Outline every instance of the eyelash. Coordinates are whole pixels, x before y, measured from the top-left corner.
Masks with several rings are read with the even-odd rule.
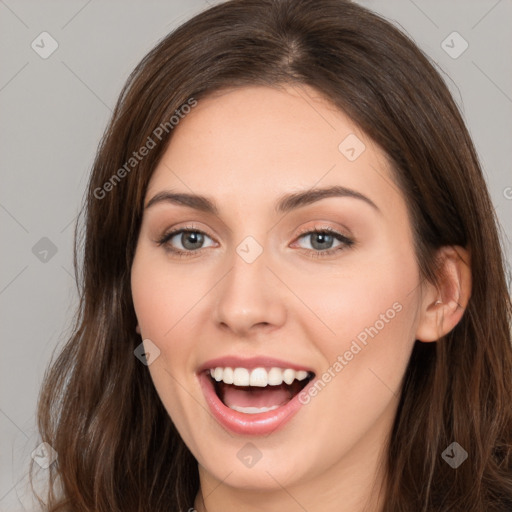
[[[302,249],[308,257],[317,258],[327,257],[346,249],[354,245],[355,241],[331,228],[327,227],[319,228],[315,228],[302,230],[296,238],[299,239],[306,235],[318,233],[331,235],[343,243],[336,248],[319,251],[312,249]],[[164,234],[156,243],[160,246],[167,244],[176,234],[188,232],[189,233],[199,233],[210,238],[208,234],[203,231],[192,226],[187,226],[169,232]],[[194,250],[184,251],[167,245],[166,250],[181,258],[193,257],[202,251],[205,248]]]

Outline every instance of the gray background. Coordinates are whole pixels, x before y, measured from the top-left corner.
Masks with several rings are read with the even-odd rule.
[[[0,317],[2,349],[0,365],[0,511],[29,511],[31,501],[24,495],[29,456],[39,442],[35,428],[35,404],[44,372],[52,354],[66,339],[77,299],[72,266],[73,229],[96,148],[121,88],[130,71],[158,40],[182,22],[215,2],[195,1],[74,1],[36,1],[0,0],[1,67],[0,72],[0,163],[2,185],[0,191],[0,233],[3,252],[0,269]],[[383,14],[410,35],[439,66],[466,120],[482,162],[497,214],[501,222],[507,259],[511,262],[512,204],[512,68],[510,50],[512,46],[512,0],[435,1],[417,0],[360,0],[361,4]],[[45,60],[30,47],[33,41],[48,49],[50,40],[38,37],[45,30],[58,42],[58,49]],[[455,59],[444,50],[459,53],[464,43],[458,36],[445,39],[456,30],[469,45],[466,51]]]

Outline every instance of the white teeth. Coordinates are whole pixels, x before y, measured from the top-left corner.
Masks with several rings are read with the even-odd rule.
[[[295,371],[291,369],[285,369],[283,373],[283,379],[285,382],[285,383],[289,385],[294,381],[295,377]]]
[[[234,379],[233,375],[234,375],[233,369],[228,367],[229,368],[224,368],[223,371],[222,379],[224,383],[229,384],[233,384],[233,379]]]
[[[278,408],[279,406],[280,405],[276,405],[269,407],[260,407],[262,408],[254,407],[246,407],[233,405],[229,407],[231,408],[231,409],[236,411],[251,414],[256,414],[270,411]]]
[[[256,368],[251,371],[250,377],[250,381],[249,385],[252,386],[265,387],[267,384],[267,373],[265,369],[263,368]]]
[[[222,381],[227,384],[233,384],[237,386],[252,386],[256,387],[277,386],[284,382],[289,385],[296,379],[302,381],[308,377],[308,372],[303,370],[297,371],[289,368],[285,369],[274,367],[268,371],[262,367],[255,368],[251,370],[239,367],[235,368],[227,367],[218,367],[210,369],[210,375],[218,382]]]
[[[233,384],[237,386],[249,386],[250,380],[249,372],[247,369],[243,368],[235,368],[233,374]],[[223,371],[222,367],[221,369],[220,367],[221,372]],[[217,370],[219,368],[216,368],[216,372]]]
[[[295,376],[297,380],[301,381],[307,378],[309,372],[302,370],[296,372],[296,376]]]
[[[268,384],[271,385],[280,385],[283,381],[283,373],[281,369],[279,368],[271,368],[271,369],[268,373]]]

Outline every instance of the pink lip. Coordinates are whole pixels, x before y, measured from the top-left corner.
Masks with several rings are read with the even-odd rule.
[[[269,357],[261,357],[241,358],[237,356],[224,356],[213,359],[206,362],[199,367],[198,373],[217,367],[229,367],[233,368],[240,367],[249,369],[253,369],[258,367],[269,368],[275,367],[284,369],[288,368],[296,370],[304,370],[310,372],[314,371],[310,368],[290,362]]]
[[[236,411],[228,407],[220,400],[215,391],[213,382],[209,376],[208,371],[202,371],[198,376],[203,393],[210,409],[217,421],[227,429],[237,434],[246,435],[268,435],[284,425],[295,415],[303,404],[299,400],[300,392],[296,395],[286,404],[271,411],[257,414],[249,414]],[[305,387],[302,392],[315,382],[313,378]]]

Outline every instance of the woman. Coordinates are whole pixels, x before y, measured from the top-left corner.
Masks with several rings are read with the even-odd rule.
[[[61,482],[60,492],[48,494],[47,510],[92,511],[318,511],[510,511],[512,506],[512,358],[509,299],[494,212],[470,136],[444,83],[422,52],[392,25],[366,9],[343,0],[241,0],[219,4],[192,18],[159,43],[137,66],[123,90],[95,159],[87,198],[80,309],[74,334],[47,376],[39,403],[40,436],[60,454],[50,473]]]

